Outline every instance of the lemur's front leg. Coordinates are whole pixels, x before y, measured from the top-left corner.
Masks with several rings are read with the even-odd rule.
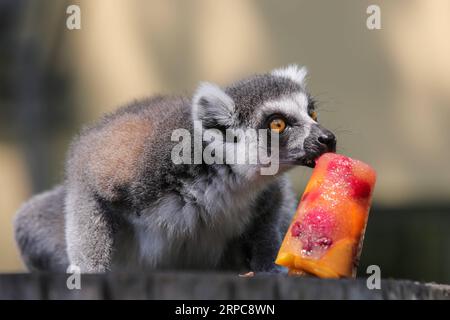
[[[287,181],[283,180],[276,183],[263,192],[256,202],[253,210],[256,215],[248,229],[243,235],[245,250],[248,256],[247,258],[249,271],[257,273],[264,273],[268,272],[273,273],[285,272],[285,269],[275,264],[275,260],[294,211],[296,202],[294,195]]]
[[[258,273],[263,273],[267,272],[274,273],[278,273],[285,270],[281,267],[277,266],[274,262],[290,220],[290,216],[293,211],[291,206],[296,204],[290,199],[285,199],[283,192],[274,191],[269,195],[265,195],[258,204],[256,209],[258,214],[260,215],[258,219],[254,219],[255,222],[244,236],[249,254],[249,266],[251,271]]]
[[[113,248],[113,228],[112,217],[103,209],[98,201],[93,196],[77,190],[72,190],[67,194],[66,203],[66,236],[68,257],[71,264],[80,267],[82,273],[89,273],[104,272],[110,270]]]
[[[281,244],[282,238],[281,232],[276,224],[274,226],[270,220],[275,217],[266,217],[268,218],[258,222],[258,226],[245,237],[249,237],[248,246],[248,251],[250,255],[249,260],[249,266],[250,270],[257,273],[266,272],[276,273],[283,270],[274,263],[278,250]]]

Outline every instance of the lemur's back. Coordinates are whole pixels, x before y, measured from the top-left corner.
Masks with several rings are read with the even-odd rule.
[[[105,116],[94,124],[86,128],[82,132],[74,141],[72,148],[89,148],[91,152],[83,153],[84,159],[76,159],[81,163],[89,165],[80,168],[80,179],[85,175],[97,178],[93,181],[98,183],[99,190],[103,191],[105,196],[115,197],[116,186],[131,180],[138,166],[139,159],[144,140],[159,136],[158,132],[171,127],[182,127],[189,124],[190,119],[186,119],[186,115],[190,110],[187,98],[159,96],[142,100],[121,108],[114,112]],[[24,262],[29,270],[65,272],[69,262],[66,248],[65,225],[65,207],[66,187],[64,183],[49,191],[36,195],[26,202],[18,211],[15,221],[15,236]],[[68,161],[73,161],[73,155],[69,155]]]
[[[66,181],[72,188],[72,184],[82,184],[91,188],[101,198],[110,201],[118,201],[127,196],[123,191],[132,188],[133,182],[137,182],[138,178],[145,176],[144,172],[149,164],[159,163],[166,164],[170,158],[170,153],[165,146],[169,145],[172,131],[177,128],[190,128],[191,122],[189,100],[184,97],[157,96],[132,103],[131,105],[120,108],[115,112],[105,116],[92,126],[85,128],[72,144],[66,161]],[[153,173],[163,171],[164,168],[152,168]],[[161,161],[164,157],[165,161]]]

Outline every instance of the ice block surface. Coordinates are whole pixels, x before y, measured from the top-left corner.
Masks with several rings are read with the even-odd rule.
[[[316,166],[308,183],[297,210],[277,256],[276,263],[289,268],[293,272],[306,272],[322,277],[347,277],[354,276],[361,248],[373,190],[376,179],[376,173],[370,166],[360,161],[332,153],[326,153],[317,160]]]

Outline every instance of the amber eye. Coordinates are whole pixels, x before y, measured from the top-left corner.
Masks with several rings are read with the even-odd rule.
[[[311,111],[310,117],[315,121],[317,121],[318,116],[316,111]]]
[[[270,126],[269,124],[270,129],[279,133],[281,133],[285,130],[286,126],[286,122],[281,118],[274,118],[274,119],[270,121]]]

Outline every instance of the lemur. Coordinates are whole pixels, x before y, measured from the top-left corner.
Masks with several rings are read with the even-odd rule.
[[[306,90],[305,79],[307,69],[292,65],[264,74],[255,75],[222,88],[210,83],[201,83],[192,98],[181,96],[158,96],[133,103],[105,116],[95,124],[85,128],[72,142],[67,156],[64,182],[53,189],[33,197],[20,208],[15,219],[15,237],[27,268],[32,271],[65,272],[69,265],[76,265],[85,273],[121,270],[154,270],[158,269],[225,270],[264,272],[277,271],[274,259],[295,208],[297,201],[285,173],[296,165],[314,166],[314,160],[323,153],[336,151],[336,139],[333,133],[318,124],[313,100]],[[175,164],[171,159],[171,150],[175,143],[171,137],[173,130],[183,128],[195,135],[194,121],[200,121],[204,129],[217,129],[223,133],[225,129],[264,129],[278,132],[280,169],[276,175],[262,176],[258,165],[220,164]],[[231,144],[240,142],[234,139],[222,143]]]

